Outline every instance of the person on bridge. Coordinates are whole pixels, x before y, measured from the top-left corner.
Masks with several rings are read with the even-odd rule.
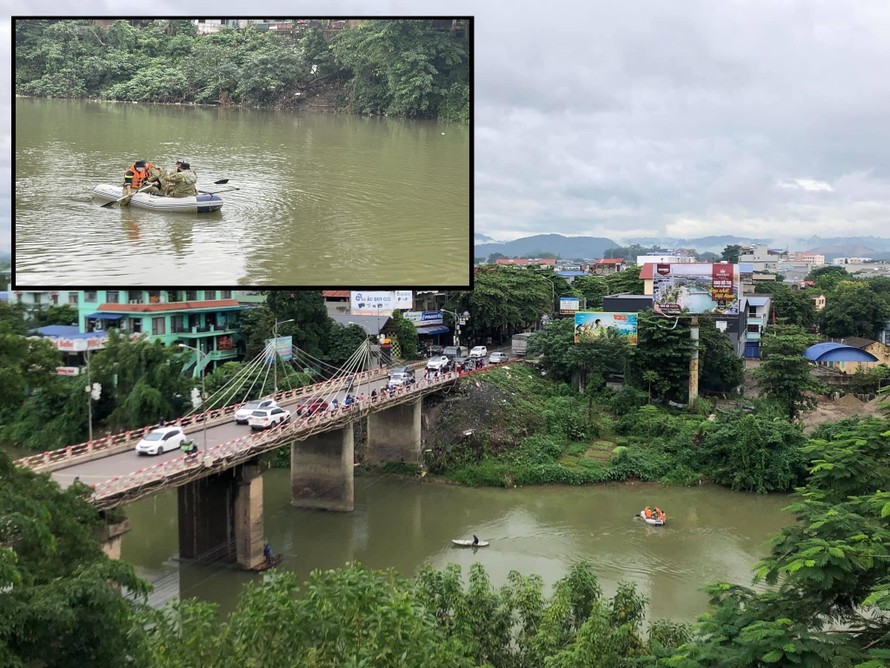
[[[264,540],[263,556],[267,565],[271,566],[273,563],[273,554],[270,546],[268,541]]]

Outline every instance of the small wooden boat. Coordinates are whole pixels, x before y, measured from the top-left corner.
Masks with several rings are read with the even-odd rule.
[[[660,517],[646,517],[645,511],[640,511],[639,516],[648,524],[656,526],[662,526],[665,524],[666,516]]]
[[[461,547],[485,547],[489,545],[489,542],[480,540],[478,543],[474,544],[472,539],[452,539],[452,543],[456,546]]]
[[[251,569],[256,572],[260,572],[268,570],[275,567],[280,563],[282,559],[282,555],[279,554],[272,557],[271,563],[265,561]]]
[[[140,192],[133,193],[128,206],[159,211],[193,213],[207,213],[220,210],[223,204],[223,200],[215,194],[199,192],[198,196],[180,197],[167,197]],[[100,184],[93,189],[92,194],[95,198],[111,201],[120,199],[123,193],[121,186],[117,186],[109,184]]]

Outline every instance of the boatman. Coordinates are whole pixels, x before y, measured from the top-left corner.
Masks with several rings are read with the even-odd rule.
[[[264,545],[263,552],[265,563],[270,566],[273,565],[273,554],[270,546],[267,540],[265,540]]]
[[[145,180],[148,176],[149,171],[153,166],[152,164],[142,160],[133,163],[124,175],[124,182],[125,194],[129,195],[140,188]]]
[[[185,197],[197,195],[197,191],[195,186],[197,178],[195,174],[191,171],[190,164],[186,162],[178,162],[176,172],[168,177],[165,184],[165,195],[173,197]]]

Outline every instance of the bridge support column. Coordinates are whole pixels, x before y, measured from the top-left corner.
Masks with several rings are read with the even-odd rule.
[[[122,521],[114,524],[106,524],[102,529],[100,535],[100,540],[103,551],[110,559],[119,560],[121,553],[121,544],[123,535],[129,532],[131,528],[130,522],[127,518]]]
[[[249,462],[216,474],[188,483],[178,488],[179,502],[179,550],[181,559],[208,559],[233,562],[244,568],[251,568],[263,562],[263,486],[259,468],[255,462]]]
[[[398,405],[383,411],[368,414],[366,462],[371,463],[394,462],[419,463],[421,458],[421,431],[422,397],[415,401]]]
[[[293,443],[291,453],[291,472],[292,504],[297,507],[351,512],[354,508],[354,446],[353,427],[350,423],[341,429],[322,433],[312,436],[303,441]]]

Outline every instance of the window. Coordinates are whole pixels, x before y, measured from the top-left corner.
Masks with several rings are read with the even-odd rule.
[[[160,303],[160,298],[161,296],[160,291],[149,291],[149,303]]]
[[[96,303],[98,300],[97,291],[86,291],[84,301],[90,303]]]
[[[231,299],[232,297],[232,291],[230,290],[221,290],[220,293],[220,298],[223,299]]]
[[[195,290],[187,290],[186,293],[186,301],[197,301],[197,291]]]
[[[161,335],[165,334],[165,317],[152,317],[152,335]]]
[[[215,300],[216,298],[216,291],[214,290],[205,290],[204,293],[204,299],[207,300]]]
[[[130,326],[130,331],[133,333],[142,333],[142,318],[132,318],[129,320]]]
[[[58,305],[58,294],[54,292],[51,296],[51,301],[53,305]]]
[[[119,300],[120,296],[118,291],[106,291],[106,302],[115,304],[120,303]]]
[[[68,295],[68,303],[76,306],[78,303],[78,297],[79,297],[78,293],[74,292],[70,292]]]

